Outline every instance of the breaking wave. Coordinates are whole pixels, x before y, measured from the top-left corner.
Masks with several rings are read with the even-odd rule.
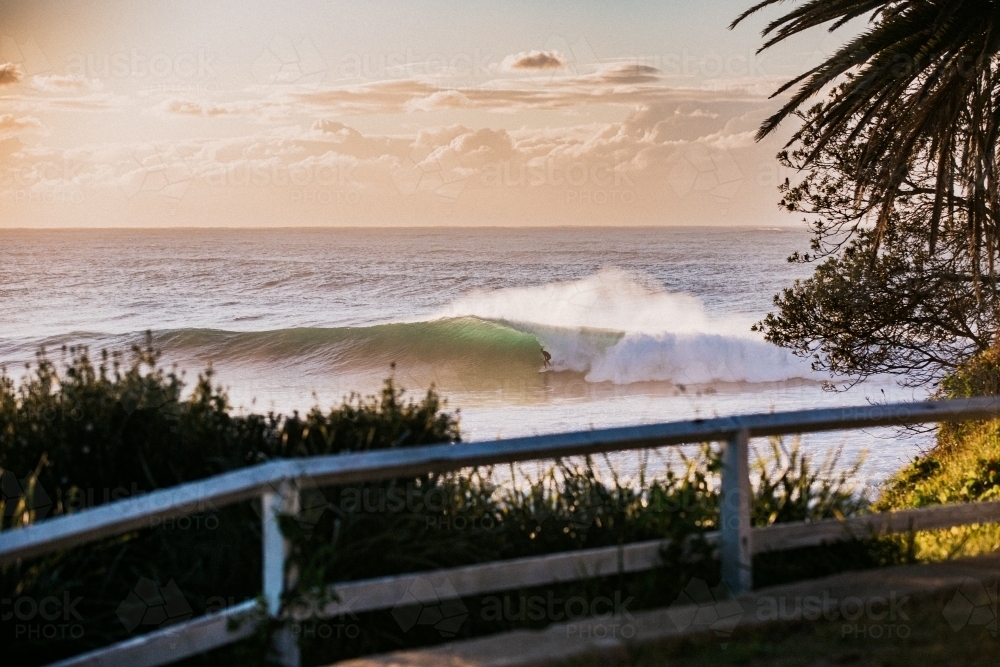
[[[620,384],[667,381],[675,384],[752,383],[821,379],[805,361],[767,342],[749,330],[754,316],[737,313],[723,318],[710,315],[698,298],[687,294],[670,292],[645,276],[611,268],[582,279],[529,287],[471,292],[423,320],[353,327],[288,329],[244,332],[209,329],[183,329],[154,331],[154,342],[172,360],[196,364],[213,363],[220,369],[256,367],[311,377],[385,375],[390,364],[409,377],[449,384],[456,380],[481,387],[535,377],[542,369],[542,347],[552,355],[552,372],[578,374],[588,382]],[[137,341],[137,335],[110,336],[82,334],[93,347],[117,347]],[[52,338],[44,342],[51,350],[62,342]],[[66,342],[82,342],[78,333]]]

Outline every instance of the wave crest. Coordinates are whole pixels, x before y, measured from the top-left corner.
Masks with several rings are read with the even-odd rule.
[[[606,269],[584,279],[551,283],[540,286],[473,292],[437,312],[442,317],[476,317],[502,322],[514,328],[531,333],[552,353],[554,369],[583,372],[587,381],[623,384],[653,381],[666,381],[682,384],[705,384],[715,382],[771,382],[798,379],[822,380],[805,361],[769,343],[749,329],[755,317],[738,313],[714,318],[695,295],[669,292],[649,277],[617,269]]]

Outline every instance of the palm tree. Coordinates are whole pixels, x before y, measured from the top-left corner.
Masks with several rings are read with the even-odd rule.
[[[808,0],[765,27],[762,51],[794,35],[828,23],[831,32],[860,17],[869,17],[868,25],[827,60],[786,83],[774,95],[780,95],[798,86],[784,106],[760,126],[758,140],[769,134],[790,115],[802,116],[804,124],[792,141],[811,136],[810,153],[817,156],[830,142],[847,138],[859,147],[856,169],[858,216],[874,221],[878,240],[891,222],[894,203],[901,197],[917,195],[934,196],[927,237],[933,254],[941,223],[965,226],[976,267],[983,247],[990,274],[1000,245],[1000,173],[995,149],[1000,138],[1000,70],[997,59],[1000,49],[1000,0]],[[834,87],[830,100],[806,116],[801,107],[813,96]],[[731,29],[752,14],[783,0],[764,0],[734,20]],[[930,180],[913,178],[915,171],[931,175]]]

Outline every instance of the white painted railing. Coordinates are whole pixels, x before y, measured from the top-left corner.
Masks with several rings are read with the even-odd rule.
[[[252,600],[222,612],[201,617],[57,663],[61,665],[108,665],[155,666],[179,660],[248,637],[263,618],[279,616],[288,574],[285,565],[288,545],[279,531],[277,515],[298,512],[298,484],[308,481],[311,486],[331,486],[465,469],[479,466],[705,442],[723,442],[720,530],[705,537],[719,545],[723,579],[736,595],[751,589],[753,554],[889,533],[1000,521],[1000,502],[944,506],[836,520],[783,524],[751,529],[748,442],[753,437],[863,428],[999,418],[1000,398],[977,399],[867,406],[739,416],[451,445],[439,445],[269,462],[0,533],[0,563],[5,564],[155,525],[170,518],[258,498],[262,504],[263,565],[262,604]],[[461,596],[577,580],[581,578],[647,570],[657,565],[663,542],[653,541],[340,584],[330,588],[353,613],[393,607],[416,579],[446,582]],[[276,648],[285,664],[298,664],[296,641],[287,632],[276,637]]]

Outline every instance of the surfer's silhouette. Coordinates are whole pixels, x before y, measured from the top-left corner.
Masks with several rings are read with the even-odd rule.
[[[543,358],[543,362],[544,368],[549,368],[551,365],[551,355],[546,351],[542,347],[541,352]]]

